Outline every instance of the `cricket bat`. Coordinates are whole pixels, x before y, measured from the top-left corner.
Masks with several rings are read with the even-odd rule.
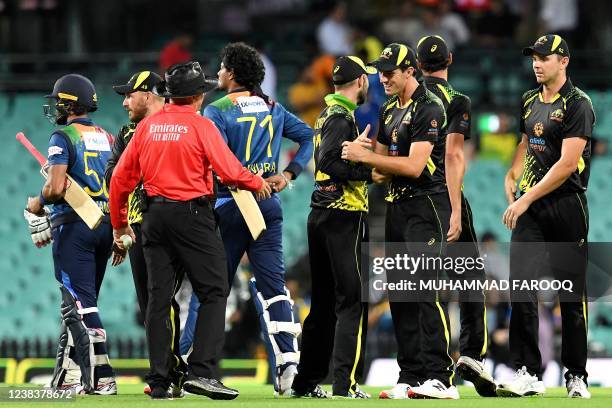
[[[91,230],[95,229],[100,223],[104,215],[101,210],[95,202],[78,184],[70,175],[66,174],[67,180],[67,184],[64,199],[82,219]],[[17,133],[16,138],[37,160],[41,166],[41,174],[47,179],[47,174],[46,170],[47,160],[26,137],[23,132]]]
[[[266,224],[260,209],[253,195],[250,191],[238,189],[229,189],[241,213],[254,240],[257,240],[264,231],[266,231]]]

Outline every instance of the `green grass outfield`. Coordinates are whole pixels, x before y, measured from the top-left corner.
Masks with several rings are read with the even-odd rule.
[[[459,407],[492,408],[521,407],[526,406],[532,408],[558,408],[571,407],[608,408],[612,406],[612,388],[591,388],[593,396],[591,400],[568,399],[564,388],[548,388],[545,396],[508,399],[479,398],[472,387],[459,387],[461,399],[456,401],[422,400],[380,400],[376,397],[381,388],[377,387],[362,387],[372,394],[374,398],[367,400],[350,400],[342,399],[326,400],[281,398],[275,399],[272,395],[272,386],[231,384],[240,390],[241,394],[235,401],[214,401],[204,397],[188,395],[184,398],[167,401],[153,401],[147,396],[142,393],[143,384],[120,384],[118,396],[91,396],[77,397],[75,402],[9,402],[5,397],[0,401],[0,405],[4,406],[50,408],[71,407],[124,407],[131,408],[150,407],[160,405],[169,405],[185,407],[219,406],[223,405],[239,408],[278,407],[332,407],[336,408],[372,406],[383,407],[403,407],[407,405],[423,407]],[[330,386],[325,386],[325,390],[330,390]]]

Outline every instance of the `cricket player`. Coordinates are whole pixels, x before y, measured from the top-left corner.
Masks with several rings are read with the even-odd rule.
[[[108,188],[104,181],[104,169],[110,155],[113,136],[95,124],[87,115],[97,109],[97,98],[94,86],[90,80],[78,74],[69,74],[57,79],[51,94],[46,96],[51,102],[45,106],[45,115],[60,127],[51,134],[48,149],[48,178],[38,197],[29,198],[25,216],[31,225],[32,215],[45,216],[44,206],[51,203],[50,222],[52,233],[55,276],[59,283],[62,296],[61,311],[62,324],[56,363],[51,386],[57,389],[70,389],[88,394],[111,395],[117,393],[115,376],[107,354],[106,335],[99,313],[97,301],[107,263],[112,251],[113,239],[109,217],[105,216],[97,228],[92,231],[63,199],[65,192],[68,174],[85,190],[104,212],[108,214]],[[124,251],[115,255],[112,264],[119,264],[125,255]]]
[[[503,223],[512,230],[510,258],[510,280],[533,280],[531,264],[545,255],[542,250],[529,250],[542,247],[536,243],[546,243],[546,249],[550,254],[550,268],[555,279],[573,281],[573,292],[559,290],[562,325],[562,346],[561,359],[566,369],[565,377],[568,396],[574,398],[591,398],[587,386],[587,320],[586,278],[589,220],[586,193],[590,171],[591,139],[595,116],[590,98],[570,81],[567,75],[570,53],[567,42],[558,35],[549,34],[541,37],[531,46],[523,49],[523,55],[531,57],[533,70],[539,87],[523,94],[520,124],[522,138],[505,181],[505,189],[509,205],[503,216]],[[514,380],[500,385],[496,393],[501,396],[519,396],[543,394],[541,355],[538,346],[538,314],[537,293],[522,294],[513,291],[511,300],[512,312],[510,324],[510,357],[517,371]],[[515,197],[517,182],[522,171],[522,177],[519,183],[519,198]]]
[[[268,229],[258,240],[254,241],[238,208],[226,186],[220,186],[215,207],[227,257],[229,280],[231,285],[240,260],[246,251],[255,276],[250,282],[250,290],[260,318],[260,324],[273,376],[275,394],[289,394],[299,359],[297,336],[301,331],[300,323],[295,321],[292,311],[293,302],[285,285],[285,270],[282,247],[282,209],[279,194],[299,175],[310,159],[313,151],[312,129],[278,103],[272,100],[261,91],[260,85],[264,77],[264,67],[260,56],[254,48],[243,43],[230,43],[221,52],[222,61],[218,75],[218,88],[228,92],[226,96],[205,107],[204,115],[216,125],[231,150],[246,168],[255,173],[261,172],[273,189],[272,197],[258,202]],[[293,160],[282,170],[278,168],[282,136],[299,144],[299,148]],[[187,338],[182,344],[190,344]],[[195,320],[189,316],[188,321]]]
[[[162,78],[154,72],[148,71],[142,71],[134,74],[126,84],[113,86],[114,90],[120,95],[124,96],[123,105],[127,111],[130,123],[122,127],[113,144],[111,157],[109,158],[105,172],[105,181],[110,187],[113,170],[134,134],[137,124],[146,117],[159,111],[164,105],[164,98],[154,94],[152,90],[162,82]],[[129,196],[128,221],[137,238],[129,250],[131,268],[138,302],[142,315],[146,316],[148,297],[148,278],[146,264],[143,251],[141,228],[143,216],[142,209],[143,203],[146,199],[141,185]],[[181,356],[179,348],[180,332],[180,308],[173,296],[170,317],[174,335],[172,346],[176,366],[171,375],[172,379],[172,385],[168,393],[174,398],[183,397],[182,384],[185,380],[187,367]],[[177,263],[177,280],[175,284],[175,294],[180,288],[184,274],[184,269]],[[150,395],[150,386],[145,386],[145,393]]]
[[[380,128],[375,152],[370,151],[359,142],[344,142],[342,158],[374,168],[373,178],[379,179],[379,174],[391,176],[387,199],[386,242],[404,242],[410,256],[440,257],[447,239],[450,206],[444,171],[444,129],[446,125],[446,115],[441,101],[417,81],[417,60],[413,50],[403,44],[393,43],[385,48],[378,59],[370,64],[377,68],[386,94],[392,97],[381,108]],[[459,394],[453,383],[454,363],[449,354],[450,330],[446,304],[439,299],[437,293],[419,293],[416,299],[403,297],[402,294],[389,292],[390,306],[397,340],[400,374],[397,385],[393,389],[382,391],[379,397],[401,399],[410,397],[452,399],[459,399]],[[416,276],[421,279],[438,278],[438,271],[419,270]]]
[[[445,166],[445,173],[451,206],[451,214],[447,236],[448,241],[461,243],[457,245],[448,244],[447,252],[449,256],[464,257],[475,259],[480,257],[471,208],[462,192],[462,188],[465,171],[465,162],[463,150],[465,140],[470,139],[471,109],[471,102],[469,98],[454,89],[448,82],[448,68],[452,61],[452,56],[444,39],[439,36],[433,35],[421,38],[417,47],[417,56],[420,69],[424,72],[423,81],[426,87],[442,101],[447,115]],[[460,294],[461,327],[460,340],[460,348],[461,356],[457,363],[457,371],[465,380],[473,382],[477,391],[481,396],[490,397],[496,396],[496,384],[490,374],[484,370],[483,359],[486,353],[488,340],[487,331],[486,310],[483,291],[469,291]],[[474,269],[464,273],[459,279],[482,281],[485,279],[484,270]]]
[[[360,136],[353,112],[366,100],[368,89],[368,74],[376,74],[376,69],[370,66],[366,67],[360,58],[353,56],[344,56],[337,59],[333,69],[334,93],[325,97],[326,108],[320,113],[315,126],[315,189],[312,195],[311,204],[312,209],[308,221],[308,241],[312,286],[312,295],[310,312],[304,323],[300,364],[292,386],[292,396],[321,398],[328,396],[318,385],[327,377],[330,359],[333,365],[333,396],[353,398],[371,398],[359,389],[358,382],[362,380],[367,327],[367,301],[363,301],[361,294],[361,243],[367,239],[367,218],[368,206],[367,183],[372,181],[372,171],[369,167],[346,162],[340,156],[343,142],[356,140]],[[369,124],[360,137],[367,138]]]

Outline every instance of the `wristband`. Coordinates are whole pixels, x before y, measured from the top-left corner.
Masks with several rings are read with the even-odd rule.
[[[280,175],[283,178],[287,185],[287,188],[291,190],[294,187],[292,181],[287,178],[284,174],[284,172],[281,172]]]

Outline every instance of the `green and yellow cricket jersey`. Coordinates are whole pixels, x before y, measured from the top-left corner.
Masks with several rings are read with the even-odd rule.
[[[566,82],[549,103],[544,102],[541,87],[526,92],[522,98],[522,113],[520,123],[521,132],[527,136],[528,142],[523,174],[519,186],[521,193],[525,193],[542,179],[552,166],[560,159],[563,140],[572,137],[582,137],[587,139],[587,143],[581,157],[577,168],[563,184],[556,189],[554,193],[582,192],[586,191],[590,172],[591,140],[595,117],[591,101],[587,94],[572,85],[569,77]]]
[[[138,124],[132,122],[123,126],[116,138],[112,148],[112,156],[109,161],[112,165],[114,167],[133,136],[137,125]],[[138,224],[142,223],[142,211],[141,204],[142,196],[139,192],[142,188],[142,184],[139,184],[134,191],[129,195],[128,204],[128,214],[127,218],[129,224]]]
[[[419,178],[412,178],[394,175],[389,185],[386,201],[391,202],[397,202],[410,197],[445,192],[447,192],[444,168],[445,148],[445,134],[443,130],[446,126],[446,114],[441,100],[420,83],[412,97],[404,106],[400,106],[399,97],[393,95],[381,108],[378,142],[388,147],[388,155],[393,156],[409,156],[411,144],[415,142],[430,141],[434,146],[425,168]]]
[[[444,79],[430,76],[425,76],[423,79],[427,89],[436,95],[443,103],[447,117],[447,121],[446,134],[457,133],[463,135],[465,141],[470,139],[471,121],[471,101],[469,97],[457,91]]]
[[[326,107],[315,122],[314,133],[315,188],[311,200],[311,208],[318,208],[336,209],[348,211],[368,211],[368,203],[367,184],[371,179],[371,169],[364,165],[351,163],[341,159],[342,143],[346,141],[353,141],[360,135],[354,117],[354,111],[358,106],[345,97],[339,94],[331,94],[325,97]]]

